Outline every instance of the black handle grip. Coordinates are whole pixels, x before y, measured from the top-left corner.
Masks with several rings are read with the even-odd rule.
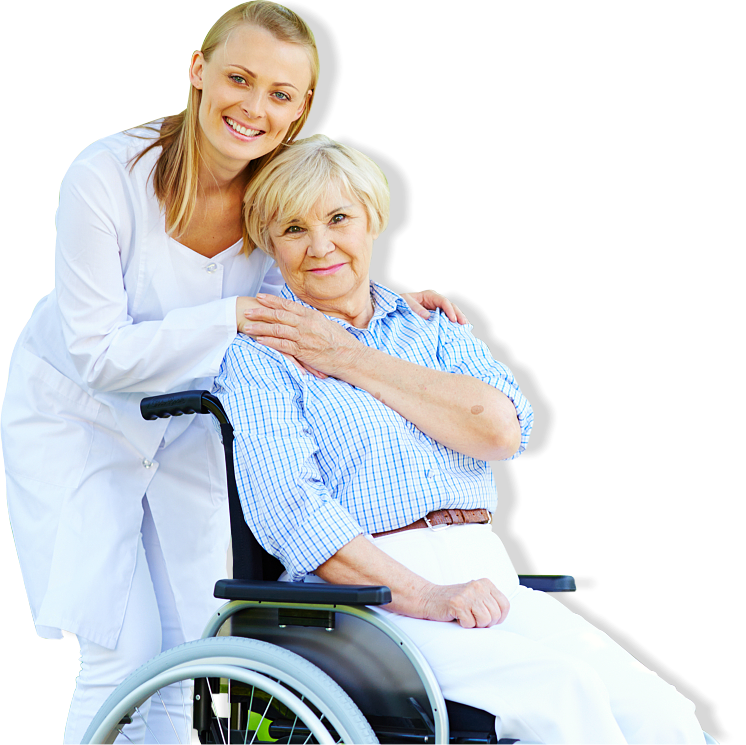
[[[147,420],[151,420],[173,416],[179,416],[185,414],[208,413],[204,408],[202,398],[208,392],[201,390],[192,390],[143,398],[140,404],[141,416]]]
[[[213,414],[221,424],[230,424],[227,415],[220,402],[214,395],[204,390],[191,390],[143,398],[140,403],[141,414],[144,419],[151,420],[186,414]]]

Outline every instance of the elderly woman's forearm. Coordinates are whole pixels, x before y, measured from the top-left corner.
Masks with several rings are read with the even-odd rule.
[[[378,350],[360,345],[337,376],[349,383],[363,389],[413,423],[423,432],[447,447],[467,455],[485,460],[498,460],[511,457],[520,447],[521,433],[514,405],[505,394],[484,382],[471,376],[434,370],[392,356]]]
[[[467,628],[492,626],[503,621],[507,615],[510,604],[504,594],[488,579],[480,579],[457,585],[436,585],[412,571],[391,557],[363,536],[357,536],[316,569],[316,574],[326,581],[337,584],[387,585],[392,591],[392,602],[385,606],[387,610],[411,617],[444,622],[455,621]]]
[[[423,617],[422,600],[431,584],[383,552],[364,536],[357,536],[316,569],[315,574],[330,583],[341,584],[386,585],[392,590],[392,602],[385,606],[388,610],[414,617]]]

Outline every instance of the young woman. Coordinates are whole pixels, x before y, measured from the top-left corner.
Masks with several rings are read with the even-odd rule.
[[[62,629],[79,636],[82,664],[67,724],[65,742],[79,742],[89,721],[109,692],[130,672],[157,652],[198,636],[213,607],[212,584],[225,570],[228,527],[222,460],[214,433],[197,416],[149,423],[140,419],[139,402],[144,395],[186,388],[208,387],[258,291],[276,293],[282,281],[263,251],[250,251],[242,226],[242,200],[247,185],[282,146],[295,138],[309,115],[318,76],[318,57],[312,32],[296,14],[280,5],[261,1],[243,4],[221,16],[191,60],[189,104],[181,114],[95,142],[74,161],[63,181],[57,215],[56,289],[39,303],[15,347],[3,410],[2,435],[10,516],[36,629],[41,636],[60,639]],[[147,725],[158,736],[158,715],[153,712]],[[444,302],[435,295],[418,295],[427,304]],[[134,742],[145,733],[127,731]]]

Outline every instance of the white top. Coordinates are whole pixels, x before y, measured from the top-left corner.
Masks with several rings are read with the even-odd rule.
[[[138,413],[142,396],[191,388],[210,388],[225,352],[236,334],[236,296],[279,291],[282,281],[270,257],[258,249],[247,258],[236,244],[209,260],[169,237],[149,176],[161,149],[152,150],[131,170],[130,161],[148,142],[123,132],[92,144],[73,162],[62,183],[57,219],[56,289],[37,305],[14,350],[2,418],[2,435],[12,527],[37,630],[44,636],[58,636],[62,628],[109,647],[115,644],[127,598],[142,515],[141,500],[147,492],[179,606],[179,568],[170,566],[177,551],[171,540],[182,542],[198,523],[201,529],[214,529],[214,544],[225,547],[227,528],[214,513],[224,510],[224,475],[212,427],[190,425],[196,416],[147,423]],[[184,574],[183,581],[198,586],[209,584],[195,561],[196,577]],[[194,620],[195,636],[206,618]],[[186,515],[184,505],[194,501],[193,512]],[[188,441],[196,453],[182,453]],[[225,558],[215,558],[223,574]],[[185,498],[184,484],[195,486]]]

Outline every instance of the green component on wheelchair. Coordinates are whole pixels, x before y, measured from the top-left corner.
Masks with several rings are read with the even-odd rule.
[[[273,721],[271,721],[257,712],[251,711],[249,719],[249,731],[253,731],[256,732],[256,736],[260,742],[276,742],[278,738],[272,738],[269,733],[269,728]]]

